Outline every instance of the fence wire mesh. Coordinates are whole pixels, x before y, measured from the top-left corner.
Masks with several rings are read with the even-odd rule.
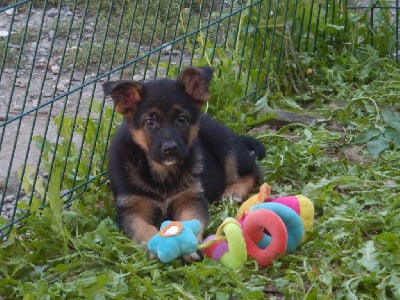
[[[36,1],[24,0],[13,3],[2,1],[0,12],[0,237],[6,237],[14,224],[19,224],[34,210],[46,205],[51,197],[61,197],[66,205],[84,192],[94,193],[106,180],[107,147],[117,119],[110,103],[102,96],[101,81],[128,78],[143,80],[175,76],[184,64],[209,64],[217,69],[223,58],[230,57],[240,62],[232,65],[232,76],[246,80],[246,84],[238,98],[245,100],[254,100],[264,95],[266,91],[285,88],[289,92],[296,66],[296,53],[317,52],[319,48],[355,43],[379,44],[380,39],[390,38],[389,46],[380,49],[381,54],[398,58],[398,40],[399,2],[393,1],[364,3],[360,4],[334,0],[307,1],[295,0],[291,1],[269,0],[236,1],[210,0],[129,1],[121,0],[112,1],[66,0]],[[368,28],[363,32],[347,34],[352,23],[359,19],[367,20]],[[217,72],[218,77],[228,76]]]

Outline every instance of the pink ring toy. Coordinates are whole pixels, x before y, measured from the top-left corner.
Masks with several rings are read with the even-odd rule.
[[[288,236],[285,224],[277,214],[270,210],[265,209],[261,209],[252,212],[247,215],[243,223],[243,232],[246,244],[247,251],[250,256],[256,259],[260,266],[266,266],[271,265],[274,258],[285,253],[287,245]],[[258,247],[257,244],[262,238],[266,231],[271,237],[271,241],[268,246],[264,249]]]

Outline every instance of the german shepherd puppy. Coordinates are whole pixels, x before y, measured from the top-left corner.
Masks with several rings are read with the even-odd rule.
[[[209,217],[208,204],[220,199],[222,195],[243,199],[262,176],[255,160],[265,157],[265,148],[260,142],[250,137],[236,135],[226,127],[200,112],[200,108],[210,98],[209,85],[214,69],[206,67],[187,67],[179,75],[178,80],[162,79],[143,83],[129,80],[108,82],[103,84],[104,93],[113,99],[116,111],[124,116],[124,121],[113,138],[110,147],[108,172],[111,188],[115,197],[118,223],[124,232],[136,242],[146,244],[159,230],[161,222],[165,220],[179,221],[193,219],[198,219],[202,225],[202,229],[198,237],[200,241]]]

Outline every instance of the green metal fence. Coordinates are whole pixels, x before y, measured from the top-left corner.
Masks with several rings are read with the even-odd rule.
[[[83,193],[95,194],[105,186],[107,149],[118,116],[114,115],[111,102],[103,97],[100,83],[108,79],[130,78],[144,80],[167,76],[175,76],[182,66],[193,64],[208,64],[218,68],[223,58],[237,58],[230,75],[247,83],[238,98],[252,100],[263,96],[267,90],[282,89],[283,78],[296,70],[296,53],[306,52],[315,53],[322,47],[341,46],[345,43],[377,43],[384,35],[394,41],[382,50],[382,54],[398,57],[398,2],[375,2],[363,6],[335,0],[295,1],[264,0],[242,1],[205,0],[133,1],[118,0],[110,1],[68,0],[34,1],[25,0],[13,3],[6,1],[0,9],[0,237],[6,237],[13,226],[17,226],[34,210],[46,205],[52,197],[61,197],[67,206]],[[367,31],[346,38],[347,31],[358,17],[369,21]]]

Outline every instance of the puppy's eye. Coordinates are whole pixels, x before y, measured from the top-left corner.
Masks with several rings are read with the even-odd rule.
[[[180,114],[176,120],[176,124],[179,126],[180,124],[180,126],[186,124],[187,120],[187,119],[186,115],[182,114]]]
[[[149,127],[151,128],[155,126],[155,121],[153,117],[151,116],[149,116],[145,118],[144,122],[145,126]]]

